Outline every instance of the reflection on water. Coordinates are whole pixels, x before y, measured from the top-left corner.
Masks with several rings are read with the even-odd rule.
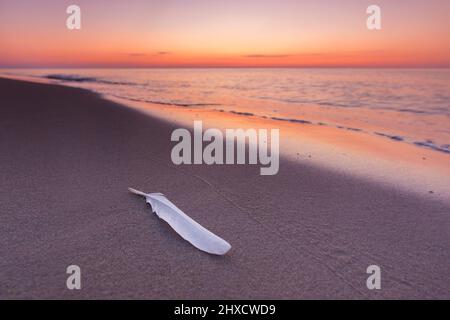
[[[87,88],[101,93],[131,100],[184,107],[210,108],[246,116],[262,116],[278,121],[288,121],[303,124],[331,125],[343,129],[374,134],[398,141],[408,141],[418,146],[450,153],[450,69],[47,69],[13,69],[0,72],[38,77],[79,87]]]

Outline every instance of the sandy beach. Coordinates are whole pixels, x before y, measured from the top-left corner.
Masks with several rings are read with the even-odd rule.
[[[156,299],[372,299],[397,298],[416,299],[450,299],[450,204],[429,194],[417,195],[370,180],[314,165],[314,159],[303,163],[283,156],[280,160],[280,172],[274,176],[260,176],[258,166],[209,166],[203,165],[177,166],[172,163],[170,136],[176,125],[110,101],[86,90],[61,86],[0,79],[0,298],[59,299],[117,299],[121,298]],[[153,215],[144,201],[128,192],[128,186],[148,192],[162,192],[194,219],[231,243],[233,247],[226,256],[212,256],[198,250],[182,239],[166,224]],[[80,265],[82,272],[82,289],[71,291],[66,288],[66,267],[72,264]],[[368,290],[366,267],[377,264],[382,269],[382,290]]]

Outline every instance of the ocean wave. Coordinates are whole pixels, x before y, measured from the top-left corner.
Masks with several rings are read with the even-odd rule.
[[[312,124],[312,122],[307,120],[298,119],[290,118],[272,117],[270,118],[273,120],[280,121],[284,121],[288,122],[304,124]]]
[[[213,103],[205,103],[185,102],[179,102],[167,101],[155,100],[141,99],[129,97],[114,95],[118,98],[136,102],[141,102],[154,104],[171,106],[186,107],[196,107],[217,106],[221,106],[221,104]]]
[[[311,99],[303,98],[305,99],[297,98],[281,98],[266,96],[252,96],[253,99],[268,100],[291,104],[303,104],[324,106],[328,106],[346,108],[354,108],[361,107],[360,101],[350,101],[347,103],[338,102],[334,101],[335,102],[321,100]]]
[[[415,141],[414,144],[418,146],[428,148],[437,151],[445,153],[450,154],[450,149],[448,144],[446,145],[439,146],[434,143],[433,141],[427,140],[425,141]]]
[[[222,104],[212,103],[198,103],[178,102],[172,102],[152,100],[143,100],[144,102],[162,105],[166,105],[184,107],[196,107],[215,106],[219,106]]]
[[[243,112],[239,111],[231,110],[230,113],[239,115],[244,116],[254,116],[254,113],[247,112]]]
[[[115,85],[137,85],[137,83],[124,81],[115,81],[100,79],[95,77],[83,76],[71,74],[49,74],[42,77],[44,78],[54,80],[64,81],[71,82],[76,82],[80,83],[84,82],[93,83],[97,83]]]
[[[375,132],[373,133],[379,136],[385,137],[395,141],[403,141],[406,140],[402,137],[397,135],[393,135],[380,132]]]

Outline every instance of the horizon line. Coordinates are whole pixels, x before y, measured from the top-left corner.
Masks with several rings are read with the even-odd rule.
[[[291,65],[293,66],[285,65],[280,66],[274,65],[248,65],[250,66],[234,65],[227,66],[219,65],[163,65],[159,66],[151,65],[146,66],[110,65],[112,66],[104,65],[85,65],[75,66],[71,65],[45,66],[29,66],[25,65],[21,66],[4,66],[0,65],[0,69],[296,69],[294,68],[301,69],[446,69],[450,68],[450,64],[443,65]]]

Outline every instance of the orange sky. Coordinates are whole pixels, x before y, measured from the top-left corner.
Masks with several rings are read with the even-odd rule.
[[[0,0],[0,67],[106,67],[211,66],[425,66],[450,67],[450,1],[446,0],[373,0],[369,1],[363,0],[257,0],[171,0],[157,1],[131,0],[125,1],[53,0],[30,1],[18,0]],[[382,10],[382,31],[369,31],[366,27],[366,7],[371,4],[378,4]],[[80,5],[82,12],[82,30],[68,30],[65,25],[66,7],[71,4]]]

